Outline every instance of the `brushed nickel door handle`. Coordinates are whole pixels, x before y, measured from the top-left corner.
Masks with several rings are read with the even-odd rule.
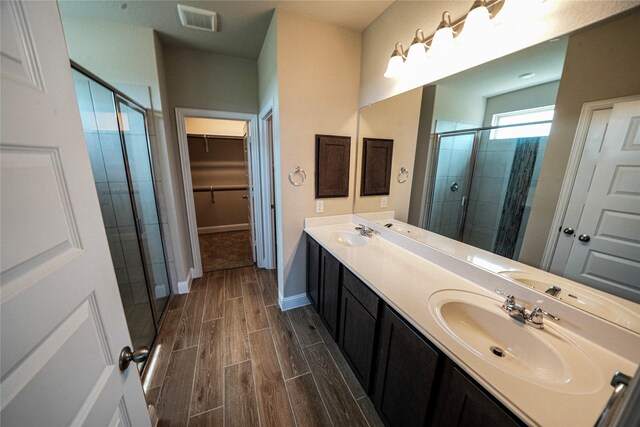
[[[578,238],[578,240],[585,243],[590,241],[590,236],[586,234],[581,234]]]
[[[144,346],[138,347],[133,352],[129,346],[125,346],[122,350],[120,354],[119,361],[119,367],[121,371],[125,371],[128,367],[132,361],[137,364],[145,362],[148,358],[150,351],[148,347]]]

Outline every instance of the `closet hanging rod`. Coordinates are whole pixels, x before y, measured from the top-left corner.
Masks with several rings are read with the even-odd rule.
[[[214,191],[212,192],[231,191],[239,191],[248,190],[248,186],[244,185],[228,185],[224,186],[193,186],[193,192],[209,192]]]
[[[190,137],[208,138],[217,139],[226,139],[241,140],[245,138],[242,136],[219,135],[209,134],[205,134],[187,133],[187,136]]]

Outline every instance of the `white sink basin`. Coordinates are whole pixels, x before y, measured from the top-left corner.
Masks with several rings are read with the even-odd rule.
[[[360,247],[364,246],[368,243],[367,240],[368,238],[361,235],[355,231],[335,231],[331,233],[331,238],[336,242],[345,246],[352,247]]]
[[[603,378],[598,369],[580,348],[555,328],[548,326],[552,321],[547,322],[545,329],[536,329],[509,317],[500,307],[502,303],[495,299],[464,291],[446,290],[434,293],[429,302],[431,312],[440,326],[459,343],[488,363],[507,373],[525,381],[548,388],[569,393],[588,393],[598,389],[602,385]]]
[[[571,305],[630,329],[637,330],[640,328],[640,315],[603,295],[576,287],[571,287],[563,282],[561,283],[541,280],[528,273],[516,271],[512,272],[507,271],[500,273],[526,286],[530,287],[539,291],[544,292],[552,286],[558,286],[561,290],[555,297]]]

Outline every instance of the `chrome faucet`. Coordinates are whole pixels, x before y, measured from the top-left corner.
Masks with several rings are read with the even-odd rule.
[[[544,329],[544,324],[543,320],[545,315],[556,321],[560,320],[559,318],[551,314],[539,307],[535,307],[529,313],[525,307],[517,303],[514,296],[499,290],[495,290],[498,294],[506,296],[506,299],[502,305],[502,310],[506,312],[511,317],[519,321],[538,329]]]
[[[371,237],[375,234],[379,234],[378,232],[373,229],[362,224],[360,224],[354,229],[358,231],[359,231],[360,235],[367,237]]]

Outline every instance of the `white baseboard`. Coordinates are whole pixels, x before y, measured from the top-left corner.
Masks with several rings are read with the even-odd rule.
[[[249,230],[249,223],[244,223],[242,224],[235,224],[216,226],[198,227],[198,234],[207,234],[225,232],[232,231]]]
[[[296,308],[311,304],[309,300],[306,293],[302,293],[304,294],[300,294],[288,297],[279,297],[279,304],[282,310],[285,311]]]
[[[190,268],[189,272],[185,281],[179,282],[178,283],[178,290],[179,294],[184,294],[189,292],[193,278],[194,273],[194,269]]]

